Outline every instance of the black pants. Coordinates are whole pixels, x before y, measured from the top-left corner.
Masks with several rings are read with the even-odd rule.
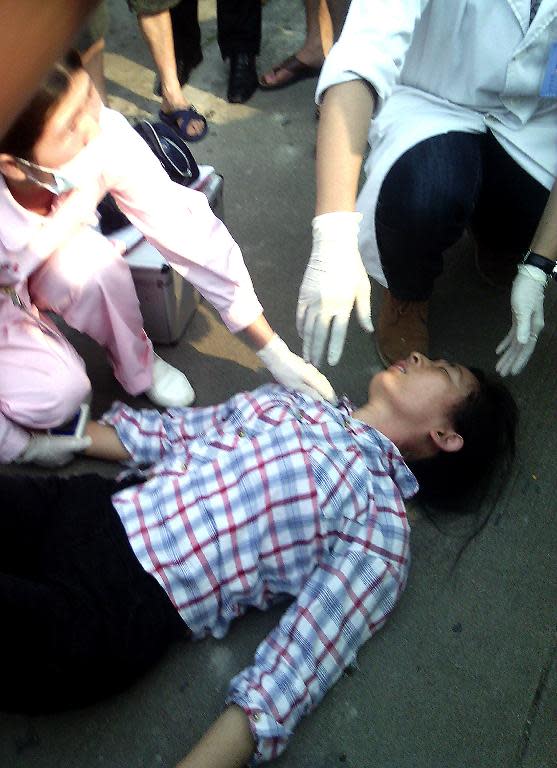
[[[1,514],[0,519],[0,708],[13,711],[42,712],[83,705],[121,689],[146,671],[163,653],[171,641],[188,631],[157,581],[143,570],[133,553],[121,522],[110,501],[110,497],[117,487],[115,482],[95,475],[85,475],[67,479],[53,478],[0,477]]]
[[[261,0],[217,0],[217,24],[218,42],[222,57],[226,58],[235,53],[243,52],[254,55],[259,55],[261,36]],[[197,0],[183,0],[171,10],[171,14],[176,57],[186,62],[197,61],[200,50],[201,35],[198,20]]]
[[[520,255],[528,248],[550,193],[518,165],[504,150],[491,134],[475,134],[451,132],[423,141],[408,151],[395,163],[383,182],[376,209],[376,234],[381,261],[390,291],[400,300],[427,300],[431,294],[435,278],[442,272],[442,252],[458,240],[468,225],[479,241],[495,253]]]

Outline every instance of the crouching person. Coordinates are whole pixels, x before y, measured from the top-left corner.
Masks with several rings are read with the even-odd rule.
[[[285,595],[294,598],[277,626],[259,646],[253,664],[232,679],[225,711],[180,766],[235,766],[272,759],[282,752],[299,720],[317,705],[367,639],[381,627],[399,599],[407,581],[409,561],[409,529],[403,501],[418,492],[417,478],[424,469],[424,495],[431,489],[440,502],[442,486],[456,496],[488,475],[498,461],[513,456],[516,404],[503,386],[486,381],[480,372],[415,353],[372,378],[366,404],[357,409],[345,398],[335,406],[277,385],[267,385],[215,407],[175,409],[165,414],[115,404],[100,423],[89,424],[90,455],[149,467],[147,471],[118,482],[90,475],[62,479],[0,478],[2,500],[13,512],[0,518],[1,602],[5,628],[0,637],[1,658],[11,660],[2,671],[1,707],[20,710],[48,710],[81,704],[123,687],[150,666],[176,636],[223,638],[234,619],[253,606],[263,610]]]

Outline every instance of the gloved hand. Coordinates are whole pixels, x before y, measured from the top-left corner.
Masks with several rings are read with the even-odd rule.
[[[15,461],[19,463],[33,463],[42,467],[51,468],[61,467],[71,462],[75,454],[81,452],[90,446],[92,442],[91,438],[87,436],[80,438],[63,435],[49,435],[45,433],[31,433],[31,438],[26,448]]]
[[[544,314],[543,310],[544,290],[547,280],[547,275],[537,267],[523,264],[518,266],[518,273],[514,280],[511,293],[512,325],[510,331],[496,349],[496,354],[501,355],[496,365],[497,372],[504,377],[510,373],[516,375],[524,368],[533,352],[539,335],[544,326]]]
[[[274,334],[270,341],[263,348],[256,353],[277,381],[288,388],[297,390],[318,399],[323,398],[333,403],[338,402],[332,387],[326,377],[310,364],[292,352],[285,343],[278,335]]]
[[[359,323],[364,330],[371,333],[373,329],[370,304],[371,286],[358,249],[358,236],[361,214],[350,212],[335,212],[318,216],[313,219],[313,242],[311,255],[300,287],[296,321],[298,333],[303,340],[303,357],[315,365],[320,363],[330,326],[331,330],[327,357],[329,365],[336,365],[341,357],[351,312],[355,303]]]

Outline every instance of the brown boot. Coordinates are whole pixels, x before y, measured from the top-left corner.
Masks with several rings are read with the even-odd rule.
[[[427,326],[428,314],[428,301],[401,301],[396,298],[385,288],[375,336],[377,351],[384,365],[388,366],[397,361],[407,358],[411,352],[416,351],[428,355],[429,335]]]

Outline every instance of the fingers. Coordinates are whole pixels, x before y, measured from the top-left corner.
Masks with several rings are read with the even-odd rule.
[[[512,347],[509,347],[505,353],[501,356],[496,365],[496,370],[499,375],[503,377],[508,375],[511,369],[514,358],[514,351]]]
[[[537,334],[531,334],[526,344],[522,344],[518,343],[517,339],[513,339],[502,356],[496,364],[496,371],[503,377],[510,375],[518,375],[525,367],[534,351],[538,338]],[[502,344],[496,349],[500,350]],[[508,337],[504,340],[507,341]]]
[[[532,315],[529,313],[525,314],[521,313],[515,313],[516,333],[516,339],[519,344],[526,344],[530,336],[531,327],[530,322]]]
[[[371,286],[366,274],[366,279],[358,290],[356,297],[355,304],[356,311],[359,323],[363,330],[371,334],[374,330],[371,315]]]
[[[346,337],[349,319],[349,315],[337,315],[333,320],[328,350],[328,356],[327,361],[330,366],[334,366],[339,362],[343,349]]]
[[[304,338],[305,318],[307,308],[307,304],[299,300],[297,305],[296,314],[296,327],[298,335],[302,340]]]
[[[537,336],[532,336],[528,342],[519,349],[518,349],[510,371],[512,375],[518,375],[523,370],[530,358],[533,352],[537,342]]]
[[[511,344],[514,337],[514,327],[511,327],[511,329],[501,342],[500,342],[495,351],[498,356],[505,351]]]
[[[318,311],[310,306],[306,308],[304,320],[303,335],[303,357],[305,361],[312,360],[313,348],[313,341],[314,329],[318,315]]]
[[[334,404],[337,404],[337,398],[332,386],[326,377],[310,364],[306,364],[303,376],[304,386],[301,390],[318,399],[322,398]]]
[[[313,337],[311,347],[311,352],[309,360],[314,366],[319,366],[322,360],[329,333],[329,329],[331,324],[331,318],[328,316],[322,313],[317,315],[313,330]]]

